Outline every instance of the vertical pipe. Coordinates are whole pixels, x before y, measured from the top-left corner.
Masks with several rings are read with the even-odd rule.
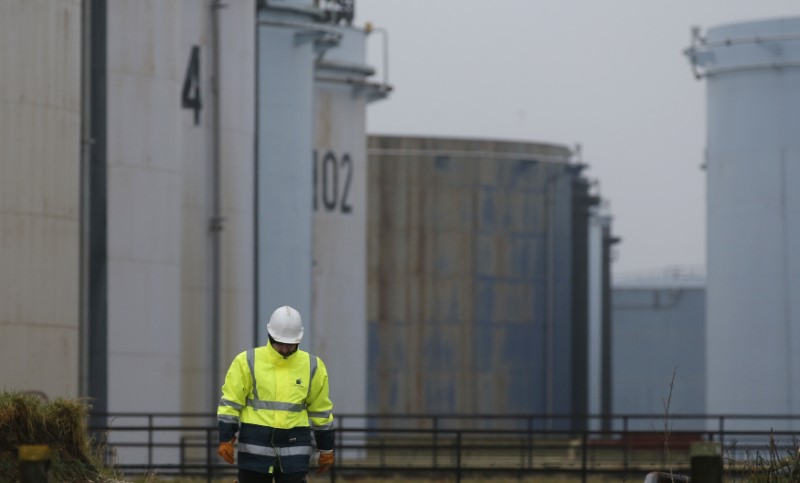
[[[221,148],[220,103],[221,84],[220,75],[220,25],[219,10],[225,5],[219,0],[211,0],[212,26],[211,42],[212,46],[212,119],[211,215],[209,223],[211,250],[211,332],[210,336],[211,350],[211,393],[210,406],[213,412],[216,407],[220,386],[220,340],[221,270],[220,256],[221,234],[223,227],[223,219],[221,215],[221,184],[220,153]]]
[[[260,26],[258,22],[258,14],[256,12],[254,40],[255,44],[254,48],[255,56],[254,63],[255,77],[254,96],[256,104],[253,122],[254,127],[253,146],[253,178],[252,182],[253,192],[253,281],[253,295],[252,346],[257,345],[259,333],[259,321],[261,317],[259,311],[259,299],[260,261],[259,252],[260,240],[258,227],[260,214],[259,207],[259,191],[258,193],[260,175],[259,162],[260,142],[258,133],[260,132],[259,121],[260,117],[259,113],[260,85],[259,77],[260,67]]]
[[[78,384],[80,397],[89,397],[89,319],[88,315],[89,299],[89,247],[88,242],[90,234],[88,221],[89,217],[90,198],[89,193],[90,181],[89,177],[91,156],[91,103],[90,99],[91,87],[91,0],[83,0],[81,14],[81,117],[80,210],[80,249],[79,334],[79,365]]]
[[[571,243],[572,255],[572,330],[571,359],[572,363],[571,408],[573,429],[587,430],[588,419],[580,416],[588,413],[588,373],[588,320],[589,316],[588,303],[589,296],[588,239],[589,208],[597,202],[589,193],[589,182],[579,174],[583,165],[574,165],[575,175],[572,180],[572,209],[571,213],[572,237]]]
[[[383,56],[382,63],[382,69],[383,85],[388,86],[389,84],[389,67],[388,56],[389,52],[388,47],[388,31],[384,28],[374,27],[368,24],[366,32],[370,33],[374,32],[382,35],[382,52]]]
[[[553,212],[554,208],[552,197],[553,184],[560,177],[558,172],[547,179],[545,189],[545,209],[547,237],[546,246],[546,311],[544,337],[544,363],[545,395],[544,408],[546,416],[553,416],[553,375],[554,367],[553,360],[554,298],[555,294],[554,273],[554,246],[555,238],[554,229],[555,225]],[[553,417],[547,417],[546,427],[550,429],[553,425]]]
[[[87,12],[88,25],[89,59],[90,63],[86,104],[89,109],[87,123],[91,145],[89,149],[85,177],[85,217],[82,221],[87,238],[84,242],[87,258],[85,262],[86,276],[86,325],[87,395],[92,399],[93,413],[106,413],[108,406],[108,317],[107,291],[107,179],[106,168],[107,124],[107,0],[86,0],[85,5],[91,3],[91,7]],[[106,425],[104,417],[93,420],[92,424],[97,427]]]
[[[602,430],[611,431],[612,395],[612,328],[612,322],[611,309],[612,303],[611,254],[611,250],[614,244],[618,243],[620,239],[611,235],[610,226],[606,225],[602,229],[602,275],[601,288],[602,292],[601,311],[602,338],[601,345],[601,398]]]

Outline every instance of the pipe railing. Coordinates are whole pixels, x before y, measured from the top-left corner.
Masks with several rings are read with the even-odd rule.
[[[622,415],[610,417],[610,430],[589,429],[599,417],[580,416],[504,415],[365,415],[343,414],[336,418],[336,462],[329,476],[332,483],[339,476],[368,473],[373,475],[408,474],[450,474],[459,483],[464,477],[490,473],[508,475],[562,473],[585,482],[590,475],[608,474],[637,479],[669,468],[676,474],[689,472],[689,446],[698,440],[719,442],[726,460],[733,461],[776,452],[789,454],[797,451],[796,431],[771,431],[778,421],[789,427],[799,416],[772,416],[756,415],[734,416],[670,416],[670,422],[677,424],[682,419],[697,421],[698,428],[665,431],[632,429],[658,417],[649,415]],[[235,474],[235,468],[224,463],[216,456],[217,428],[206,424],[210,415],[203,413],[115,413],[102,415],[110,424],[90,430],[104,436],[107,462],[123,474],[157,473],[166,475],[205,476],[209,482],[215,477]],[[766,423],[766,430],[741,429]],[[580,425],[579,431],[568,426],[576,424]]]

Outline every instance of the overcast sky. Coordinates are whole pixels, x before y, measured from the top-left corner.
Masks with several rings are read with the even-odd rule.
[[[704,33],[710,27],[732,22],[800,15],[800,2],[793,0],[356,0],[356,25],[370,22],[389,31],[388,81],[396,88],[389,99],[372,104],[368,111],[368,131],[374,134],[426,135],[509,139],[581,146],[589,177],[598,181],[601,195],[608,203],[615,233],[622,238],[613,270],[618,277],[676,266],[705,267],[705,179],[701,167],[705,142],[705,82],[695,80],[682,51],[690,45],[690,27],[699,25]],[[382,78],[382,47],[379,33],[368,40],[369,60]]]

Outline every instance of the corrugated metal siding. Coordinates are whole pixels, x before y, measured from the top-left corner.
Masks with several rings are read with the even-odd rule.
[[[560,146],[494,141],[388,137],[370,137],[368,176],[369,209],[368,220],[369,407],[376,412],[457,413],[568,413],[571,407],[571,274],[571,174],[566,164],[570,151]],[[552,328],[546,323],[552,313]]]

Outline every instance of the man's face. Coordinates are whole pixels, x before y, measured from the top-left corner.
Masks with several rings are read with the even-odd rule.
[[[296,351],[298,347],[298,344],[289,344],[278,342],[279,341],[271,341],[272,347],[284,357],[288,357]]]

